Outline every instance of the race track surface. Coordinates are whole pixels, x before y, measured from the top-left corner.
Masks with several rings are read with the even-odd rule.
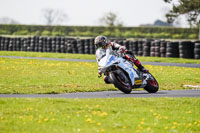
[[[139,98],[150,97],[200,97],[200,90],[172,90],[170,91],[159,91],[156,93],[152,94],[145,91],[132,91],[132,93],[130,94],[125,94],[120,91],[111,91],[93,92],[81,92],[75,93],[57,94],[0,94],[0,98],[122,98],[135,97]]]

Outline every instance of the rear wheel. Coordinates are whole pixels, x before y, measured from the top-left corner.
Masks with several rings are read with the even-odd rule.
[[[159,85],[157,81],[152,74],[149,73],[150,77],[147,81],[147,83],[146,87],[144,87],[145,90],[150,93],[156,93],[158,91],[159,87]]]
[[[131,93],[132,89],[130,81],[129,82],[125,82],[123,78],[121,78],[123,77],[119,75],[119,74],[111,72],[109,76],[111,77],[109,78],[113,81],[112,82],[115,86],[117,88],[121,91],[127,94]],[[124,76],[126,76],[125,74]]]

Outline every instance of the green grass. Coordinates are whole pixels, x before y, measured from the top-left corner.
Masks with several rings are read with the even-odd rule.
[[[18,52],[14,51],[16,52],[12,51],[0,51],[0,55],[11,56],[16,56],[31,57],[43,57],[58,58],[62,58],[77,59],[89,59],[91,60],[96,58],[96,56],[95,55],[81,54],[72,54],[66,53],[68,54],[62,53],[49,53],[33,52],[20,52],[16,51]]]
[[[24,98],[0,98],[0,126],[1,132],[9,133],[13,132],[18,133],[35,133],[39,132],[46,133],[72,133],[74,132],[91,133],[101,132],[118,133],[122,132],[127,133],[166,133],[171,132],[186,133],[190,132],[195,133],[199,133],[200,129],[200,98],[119,98],[97,99],[56,99]]]
[[[104,84],[102,79],[98,79],[97,67],[96,63],[71,62],[50,61],[40,60],[15,59],[0,58],[0,69],[1,73],[0,80],[0,93],[64,93],[68,92],[87,91],[109,90],[113,90],[114,88]]]
[[[98,78],[97,67],[97,63],[93,62],[94,63],[80,62],[68,62],[56,61],[42,60],[20,59],[0,58],[0,93],[5,93],[9,94],[16,93],[55,93],[78,92],[96,91],[111,90],[116,90],[113,85],[108,85],[104,83],[103,78]],[[171,67],[165,66],[156,66],[146,65],[146,68],[150,70],[151,73],[155,76],[158,81],[160,85],[160,90],[185,89],[189,89],[182,86],[184,85],[200,85],[200,79],[199,81],[200,73],[200,69],[196,68]]]
[[[17,132],[15,133],[56,132],[60,133],[65,132],[81,132],[85,133],[106,132],[114,133],[123,132],[129,133],[136,132],[149,133],[160,132],[164,133],[173,132],[178,132],[182,133],[189,132],[198,133],[200,130],[200,98],[118,98],[96,99],[61,99],[39,98],[0,98],[0,132],[6,133]],[[91,91],[116,90],[112,85],[108,85],[103,82],[103,78],[97,78],[97,63],[75,62],[67,62],[43,60],[18,59],[0,58],[0,93],[5,93],[9,94],[16,93],[24,93],[28,94],[39,93],[63,93],[70,92]],[[184,88],[183,85],[200,85],[200,69],[196,68],[171,67],[163,66],[157,66],[145,65],[157,79],[160,85],[160,90],[185,89],[191,89],[189,88]],[[15,52],[10,52],[0,51],[0,55],[19,56],[45,57],[62,58],[91,59],[95,59],[95,55],[79,55],[69,54],[47,53]],[[188,63],[198,63],[199,60],[191,60],[168,58],[139,57],[141,61],[152,61]]]
[[[190,59],[176,58],[171,58],[157,57],[139,57],[137,58],[143,62],[160,62],[175,63],[183,63],[196,64],[200,64],[200,60],[194,59]]]
[[[16,56],[33,57],[46,57],[57,58],[61,58],[78,59],[88,59],[93,60],[91,59],[95,60],[96,58],[96,56],[95,55],[81,54],[72,54],[56,53],[48,53],[32,52],[22,52],[6,51],[0,51],[0,55],[12,56]],[[164,62],[181,63],[189,63],[200,64],[200,60],[190,59],[174,58],[169,58],[153,57],[138,57],[138,59],[139,59],[143,62]]]

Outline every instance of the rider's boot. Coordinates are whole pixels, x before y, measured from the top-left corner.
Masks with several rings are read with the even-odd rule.
[[[148,73],[150,71],[144,67],[138,59],[133,63],[138,67],[139,70],[145,73]]]
[[[150,72],[146,69],[144,67],[141,63],[134,55],[132,56],[125,55],[126,58],[137,66],[139,70],[145,73],[146,73]]]

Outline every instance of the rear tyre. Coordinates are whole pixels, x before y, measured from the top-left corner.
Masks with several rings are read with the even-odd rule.
[[[124,82],[121,78],[120,75],[119,75],[115,73],[111,72],[109,76],[111,77],[109,78],[113,81],[112,82],[117,89],[118,87],[118,89],[126,94],[130,94],[132,90],[131,83],[130,82],[128,83]]]
[[[144,87],[145,90],[150,93],[156,93],[158,91],[159,87],[159,85],[157,81],[152,74],[149,73],[150,77],[148,81],[147,79],[147,83],[146,87]]]

